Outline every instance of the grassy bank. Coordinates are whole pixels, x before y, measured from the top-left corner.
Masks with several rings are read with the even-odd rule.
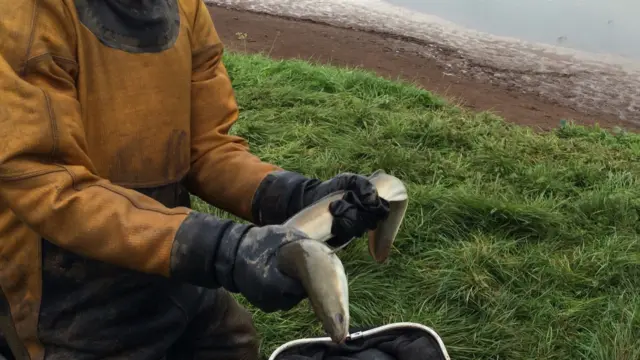
[[[276,62],[254,56],[227,55],[226,60],[243,112],[234,132],[249,139],[254,153],[285,168],[325,179],[343,171],[367,174],[380,168],[406,181],[410,192],[410,208],[388,265],[377,266],[369,256],[363,240],[340,254],[350,279],[353,325],[376,325],[398,321],[414,321],[433,327],[442,337],[454,359],[640,359],[640,136],[567,126],[543,135],[508,124],[491,115],[466,113],[448,105],[428,93],[400,83],[389,82],[362,72],[315,67],[301,62]],[[288,314],[254,314],[264,340],[263,350],[266,355],[282,343],[299,337],[323,335],[306,301]]]

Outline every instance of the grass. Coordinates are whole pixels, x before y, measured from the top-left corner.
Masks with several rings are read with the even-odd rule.
[[[254,153],[287,169],[324,179],[345,171],[367,174],[381,168],[405,181],[410,192],[410,208],[388,264],[378,265],[369,257],[364,240],[340,253],[349,278],[353,326],[369,326],[411,320],[434,328],[442,337],[453,359],[640,359],[640,153],[640,135],[565,124],[553,132],[541,134],[507,123],[492,114],[466,112],[408,84],[387,81],[361,71],[312,66],[300,61],[275,62],[262,57],[227,54],[226,61],[241,107],[241,118],[233,132],[248,138]],[[324,335],[306,301],[290,312],[270,314],[254,311],[256,322],[263,339],[262,352],[269,355],[278,345],[295,338]],[[228,216],[198,201],[197,208]]]

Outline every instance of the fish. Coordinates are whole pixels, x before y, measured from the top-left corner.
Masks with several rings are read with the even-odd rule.
[[[303,239],[285,244],[278,250],[276,260],[280,271],[289,276],[300,280],[306,292],[313,311],[322,324],[324,330],[334,343],[344,343],[349,333],[349,324],[350,320],[348,283],[343,264],[334,251],[327,244],[311,239]]]
[[[349,289],[344,267],[336,252],[348,245],[353,239],[335,248],[330,247],[326,242],[333,237],[331,230],[333,217],[329,210],[329,204],[342,198],[345,192],[339,191],[326,196],[307,207],[284,222],[283,226],[297,229],[306,235],[308,239],[287,243],[280,248],[277,255],[278,268],[287,275],[300,280],[307,293],[313,311],[322,324],[324,330],[335,343],[343,343],[349,335]],[[369,177],[379,196],[389,202],[390,210],[388,217],[377,224],[377,229],[368,232],[368,245],[371,256],[379,263],[386,261],[404,218],[408,203],[408,195],[406,187],[399,179],[378,169]]]
[[[383,263],[388,259],[391,249],[401,226],[408,206],[408,193],[404,182],[380,169],[371,174],[368,178],[374,186],[379,196],[389,202],[390,212],[386,219],[379,222],[376,229],[368,232],[368,246],[369,252],[376,262]],[[345,193],[344,191],[339,191],[327,195],[302,210],[284,222],[284,226],[293,227],[305,233],[309,238],[322,242],[326,242],[334,236],[331,232],[333,217],[329,210],[329,205],[334,201],[342,199]],[[347,246],[354,239],[351,239],[335,249],[337,251]]]

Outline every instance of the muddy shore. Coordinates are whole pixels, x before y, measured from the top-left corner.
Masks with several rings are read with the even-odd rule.
[[[595,124],[609,128],[617,126],[636,131],[640,130],[640,119],[635,103],[635,94],[640,88],[633,88],[634,83],[623,70],[611,68],[606,75],[601,68],[597,74],[590,73],[585,69],[567,72],[499,66],[497,62],[481,62],[457,48],[435,42],[370,31],[337,27],[312,20],[303,20],[235,9],[229,5],[224,6],[208,5],[217,29],[227,48],[234,51],[266,54],[277,59],[298,58],[337,66],[360,67],[374,71],[383,77],[404,79],[471,109],[493,111],[509,121],[542,130],[556,128],[562,119],[571,119],[581,124]],[[596,86],[592,83],[599,77],[617,85],[607,88],[604,83]],[[236,33],[246,33],[246,38],[239,37]]]

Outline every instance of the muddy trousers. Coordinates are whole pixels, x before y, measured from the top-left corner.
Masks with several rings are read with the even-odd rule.
[[[156,329],[153,324],[136,324],[131,326],[141,327],[147,330],[144,340],[136,346],[126,346],[120,337],[97,338],[88,334],[84,338],[75,336],[75,341],[65,341],[65,330],[58,331],[58,337],[44,336],[45,360],[58,359],[74,360],[103,359],[158,360],[257,360],[259,356],[259,340],[253,324],[251,314],[243,307],[227,292],[221,289],[219,290],[206,290],[202,295],[201,302],[197,308],[184,309],[180,311],[191,316],[174,317],[169,332],[166,326]],[[0,360],[14,360],[7,345],[2,343],[0,354]],[[120,333],[126,336],[128,324],[119,324]],[[109,352],[104,345],[111,345]]]
[[[166,356],[163,360],[257,360],[259,356],[259,341],[250,313],[243,307],[226,291],[220,290],[207,290],[203,304],[193,320],[187,324],[184,332],[169,349]]]

